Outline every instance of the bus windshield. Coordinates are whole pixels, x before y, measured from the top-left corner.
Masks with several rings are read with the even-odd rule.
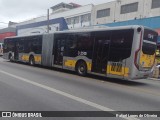
[[[143,43],[142,50],[144,54],[153,55],[154,55],[156,50],[157,36],[158,36],[157,33],[151,30],[147,29],[144,30]]]

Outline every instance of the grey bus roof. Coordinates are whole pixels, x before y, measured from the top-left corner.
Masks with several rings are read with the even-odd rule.
[[[20,36],[8,37],[5,38],[16,38],[25,37],[36,36],[40,36],[48,34],[64,33],[68,33],[81,32],[85,32],[89,31],[87,32],[98,31],[109,30],[113,30],[122,29],[120,30],[125,29],[135,29],[139,27],[144,28],[150,29],[153,30],[150,28],[148,28],[144,26],[136,25],[131,25],[127,26],[124,26],[110,27],[105,26],[107,27],[102,26],[104,27],[100,26],[102,27],[91,27],[83,29],[79,29],[75,30],[76,29],[72,30],[58,31],[51,33],[38,34],[30,35]]]
[[[90,32],[95,31],[109,30],[125,29],[134,29],[139,27],[143,27],[145,26],[135,25],[131,25],[129,26],[119,26],[115,27],[101,26],[94,26],[86,28],[78,29],[72,29],[74,30],[70,29],[72,30],[61,31],[57,31],[54,33],[63,33],[76,32],[83,32],[92,31]]]

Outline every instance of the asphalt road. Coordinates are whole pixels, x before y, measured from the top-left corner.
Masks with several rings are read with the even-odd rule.
[[[0,111],[160,111],[160,81],[145,79],[144,80],[128,81],[94,76],[90,75],[87,77],[82,77],[78,76],[73,72],[45,68],[39,67],[34,67],[24,64],[14,63],[4,60],[0,57]],[[83,120],[84,118],[76,118],[72,117],[73,118],[55,118],[57,119],[79,119]],[[109,119],[107,118],[85,118],[86,119],[101,119]],[[54,118],[47,118],[47,120],[54,119]],[[111,119],[116,119],[115,117]]]

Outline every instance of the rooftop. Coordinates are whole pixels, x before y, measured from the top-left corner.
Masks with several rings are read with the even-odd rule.
[[[73,9],[74,8],[80,7],[81,5],[74,3],[66,3],[62,2],[56,5],[51,7],[51,8],[53,11],[63,8]]]

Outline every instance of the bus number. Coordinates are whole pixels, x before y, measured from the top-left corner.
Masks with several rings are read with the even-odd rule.
[[[87,56],[87,52],[79,51],[78,50],[78,55],[81,56]]]
[[[148,38],[150,39],[154,39],[154,35],[150,34],[148,34]]]

